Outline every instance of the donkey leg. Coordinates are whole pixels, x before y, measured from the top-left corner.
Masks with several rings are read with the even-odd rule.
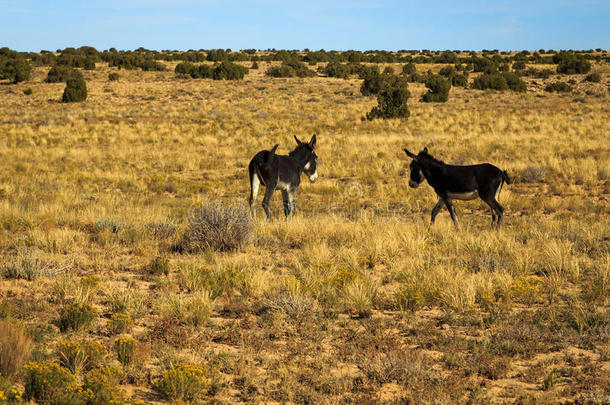
[[[497,216],[496,227],[499,229],[503,216],[504,209],[495,199],[493,200],[492,201],[492,207],[496,212]]]
[[[269,185],[266,188],[264,197],[262,202],[262,206],[266,214],[268,220],[272,222],[272,218],[271,213],[269,207],[269,203],[272,196],[275,190],[275,186]]]
[[[452,200],[449,198],[447,198],[443,200],[450,214],[452,220],[456,229],[459,229],[459,225],[457,217]]]
[[[431,213],[431,221],[430,225],[434,224],[436,216],[437,216],[441,209],[443,204],[443,200],[439,198],[438,202],[436,204],[433,209]]]
[[[288,192],[288,199],[290,210],[290,217],[293,217],[295,214],[296,209],[295,198],[295,192],[296,191],[292,190]]]
[[[251,176],[251,190],[249,200],[250,213],[252,218],[255,219],[255,211],[254,207],[255,203],[258,193],[260,182],[257,175],[256,174],[253,176]]]
[[[291,208],[289,198],[289,194],[287,191],[283,190],[282,191],[283,205],[284,213],[287,220],[291,213]]]

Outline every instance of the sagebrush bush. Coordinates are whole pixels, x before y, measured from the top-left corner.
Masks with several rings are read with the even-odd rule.
[[[58,326],[62,332],[69,330],[74,330],[76,331],[88,326],[96,319],[98,315],[96,310],[88,304],[73,303],[60,309],[60,317],[58,321]]]
[[[29,358],[33,344],[32,339],[27,331],[23,327],[4,320],[0,320],[0,375],[9,378],[13,378],[16,374],[20,372],[23,365]]]
[[[181,240],[176,247],[180,250],[194,252],[210,249],[225,251],[236,250],[251,240],[254,225],[248,211],[244,205],[229,206],[216,202],[209,202],[205,201],[199,208],[195,209],[189,218],[187,228]]]
[[[201,399],[209,392],[212,387],[212,380],[208,377],[209,370],[201,366],[189,364],[180,364],[173,367],[166,369],[157,381],[155,386],[158,391],[168,399],[174,401],[178,400],[189,401],[196,401]]]
[[[569,84],[564,82],[556,81],[557,82],[550,83],[545,87],[545,91],[548,92],[558,92],[556,93],[565,92],[571,92],[572,88]]]
[[[426,102],[445,102],[448,100],[449,92],[451,87],[451,83],[446,79],[439,75],[433,75],[428,77],[425,84],[429,91],[421,96],[421,101]]]
[[[30,400],[35,400],[42,404],[48,404],[71,403],[67,401],[71,395],[75,393],[78,387],[76,377],[68,370],[56,363],[46,362],[33,362],[25,365],[23,369],[24,373],[24,385],[25,389],[24,394],[25,399]]]
[[[86,84],[82,76],[73,76],[67,80],[65,89],[62,98],[62,102],[81,102],[87,99],[87,89]]]
[[[599,73],[595,72],[590,74],[585,77],[584,81],[596,83],[599,83],[601,80],[601,76]]]

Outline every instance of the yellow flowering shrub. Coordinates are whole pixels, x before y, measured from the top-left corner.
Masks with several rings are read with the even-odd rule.
[[[539,302],[542,298],[543,288],[542,281],[538,277],[532,276],[521,276],[513,281],[513,284],[511,288],[511,295],[517,300],[529,305]]]
[[[131,317],[127,314],[123,313],[114,313],[111,317],[107,324],[108,330],[111,335],[114,335],[127,332],[131,329],[132,323]]]
[[[156,389],[169,400],[176,400],[193,401],[198,399],[207,394],[212,386],[211,380],[208,376],[208,370],[201,366],[186,364],[181,364],[170,368],[166,369],[156,383]]]
[[[51,403],[66,395],[77,391],[78,387],[76,377],[67,369],[58,364],[44,361],[45,362],[32,362],[25,365],[23,369],[24,375],[24,385],[25,387],[24,396],[26,400],[35,400],[41,403]]]
[[[115,341],[113,347],[116,355],[119,362],[125,366],[129,365],[133,361],[136,345],[136,340],[131,337],[118,337]]]
[[[56,353],[60,365],[70,370],[73,374],[78,375],[82,372],[90,370],[99,366],[104,360],[107,354],[106,348],[100,343],[93,341],[62,341],[57,344]]]

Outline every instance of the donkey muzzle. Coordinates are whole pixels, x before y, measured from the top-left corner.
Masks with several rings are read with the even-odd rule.
[[[310,182],[314,182],[318,177],[317,171],[315,172],[311,175],[309,177]]]
[[[413,188],[417,188],[419,185],[420,184],[412,180],[409,180],[409,186]]]

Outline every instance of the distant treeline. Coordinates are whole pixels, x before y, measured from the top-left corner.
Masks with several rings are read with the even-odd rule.
[[[120,51],[113,48],[101,51],[89,46],[83,47],[59,49],[54,52],[43,50],[39,52],[18,52],[5,47],[0,49],[0,79],[8,79],[15,82],[28,80],[31,66],[63,66],[88,70],[94,70],[97,62],[105,62],[120,69],[141,69],[145,71],[162,71],[168,68],[160,61],[176,61],[192,63],[209,61],[218,63],[222,62],[236,71],[228,62],[282,62],[285,69],[303,64],[314,65],[318,63],[351,64],[371,63],[444,64],[463,65],[472,71],[491,71],[512,63],[516,71],[521,64],[558,64],[557,73],[586,73],[590,68],[591,61],[603,61],[610,62],[610,57],[605,50],[600,49],[583,51],[560,51],[539,49],[539,51],[501,52],[497,50],[469,51],[458,51],[402,50],[395,52],[379,50],[360,51],[292,50],[261,50],[249,49],[234,51],[230,49],[190,50],[186,51],[168,50],[158,51],[141,48],[131,51]],[[280,68],[273,72],[277,76],[284,75]],[[222,73],[219,67],[218,76]]]

